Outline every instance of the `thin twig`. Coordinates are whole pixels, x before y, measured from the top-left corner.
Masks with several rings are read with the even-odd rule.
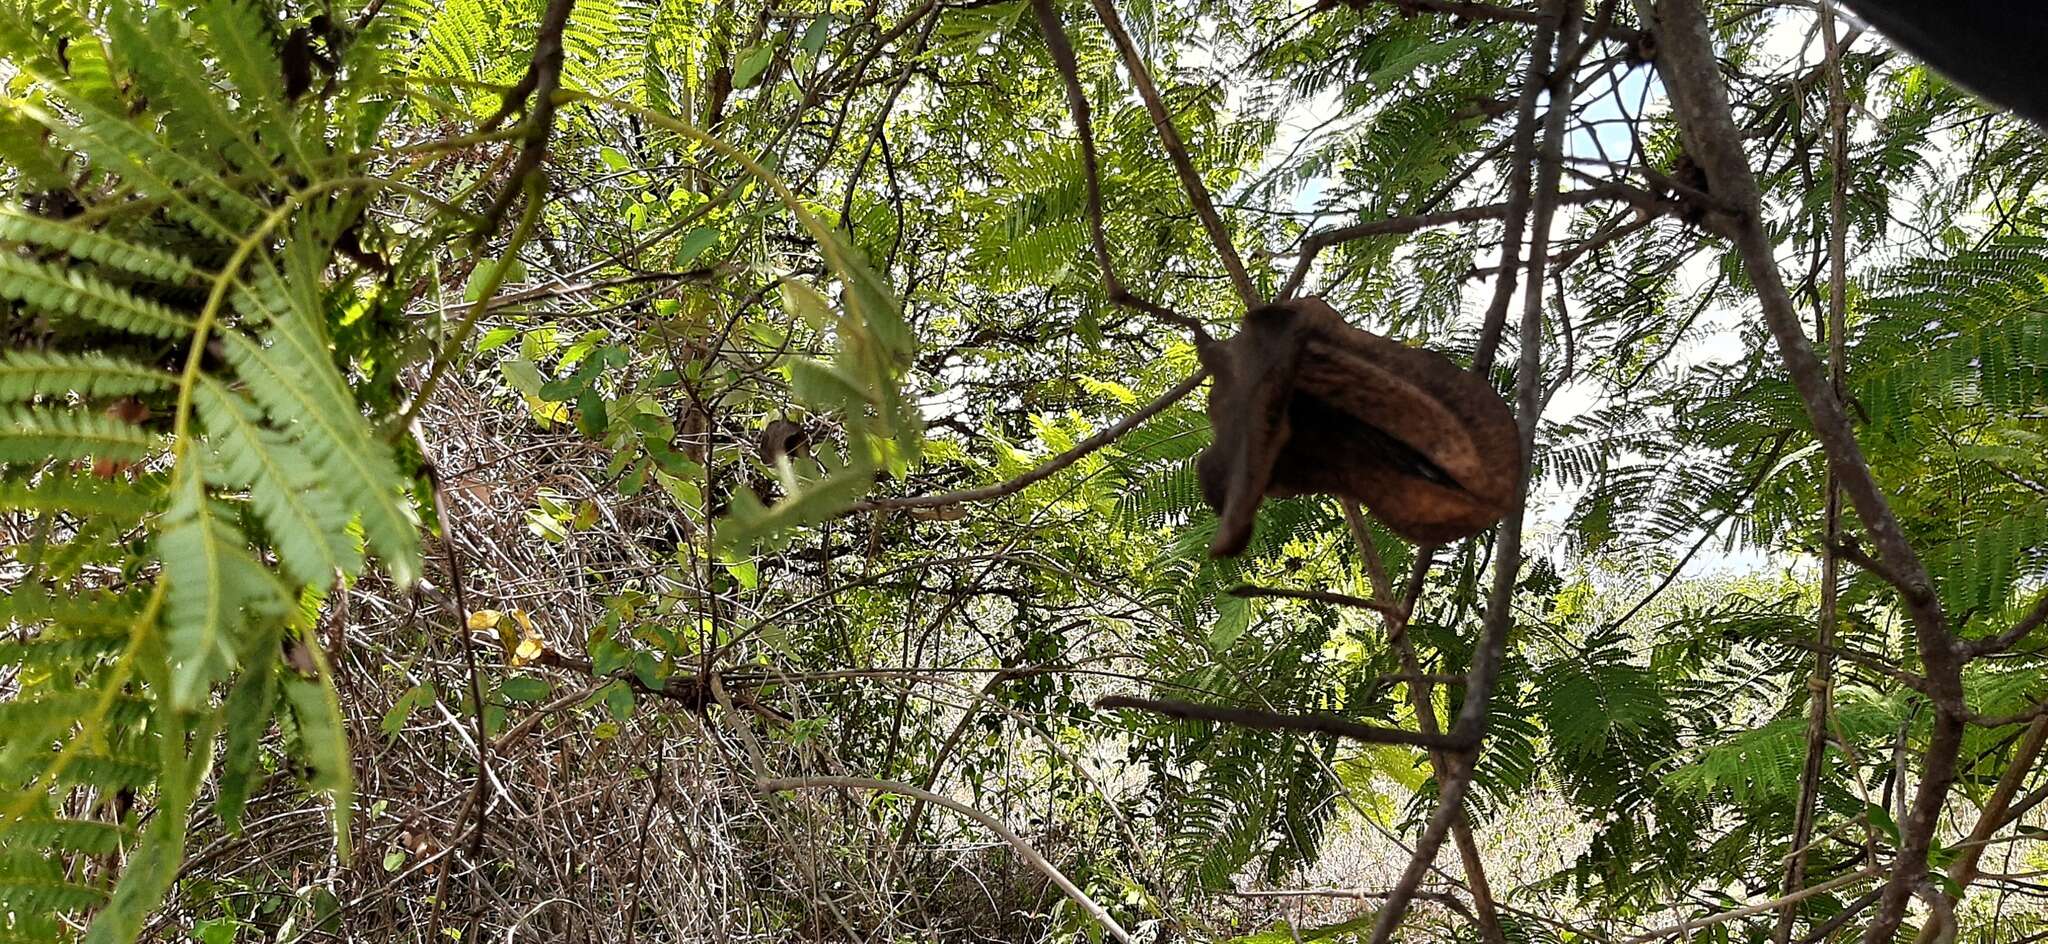
[[[2044,593],[2028,613],[2005,630],[1995,636],[1964,643],[1967,653],[1972,658],[1983,655],[1999,653],[2009,649],[2048,622],[2048,593]]]
[[[959,801],[909,784],[869,778],[823,776],[819,777],[765,779],[756,783],[762,793],[823,788],[861,789],[902,795],[953,810],[982,824],[1013,848],[1027,863],[1046,877],[1118,941],[1129,944],[1131,936],[1105,909],[1069,879],[1029,843],[994,816]]]
[[[1659,583],[1622,614],[1605,625],[1610,629],[1625,625],[1675,583],[1684,568],[1724,524],[1735,516],[1760,489],[1770,476],[1791,437],[1788,430],[1778,436],[1771,449],[1759,462],[1758,470],[1727,511],[1718,516],[1702,535],[1672,567]]]
[[[1413,600],[1406,606],[1381,611],[1390,644],[1398,656],[1411,705],[1416,714],[1418,730],[1431,735],[1440,734],[1434,697],[1407,629]],[[1475,917],[1485,944],[1508,944],[1469,816],[1460,811],[1450,828],[1474,902]],[[1370,534],[1367,522],[1356,500],[1344,499],[1341,506],[1350,532],[1368,566],[1375,596],[1392,599],[1394,590]],[[1410,586],[1418,590],[1428,568],[1429,555],[1418,552]],[[1450,769],[1439,751],[1428,753],[1434,775],[1442,782]],[[1448,684],[1461,684],[1462,677]]]
[[[1257,709],[1118,695],[1101,698],[1094,705],[1103,710],[1136,710],[1183,719],[1207,721],[1263,730],[1308,733],[1329,734],[1365,743],[1398,744],[1437,750],[1454,750],[1469,746],[1446,735],[1427,735],[1417,732],[1363,724],[1338,715],[1322,712],[1294,714]]]
[[[1956,891],[1958,902],[1978,876],[1981,855],[1994,834],[2005,825],[2007,811],[2048,741],[2048,717],[2034,719],[2023,735],[1999,782],[1983,804],[1977,823],[1963,843],[1947,874]],[[1923,928],[1916,944],[1933,944],[1928,928]]]
[[[1150,116],[1164,148],[1180,179],[1195,213],[1211,240],[1236,292],[1247,309],[1258,308],[1264,301],[1250,277],[1191,159],[1149,71],[1114,7],[1113,0],[1092,0],[1093,6],[1109,34]]]
[[[1637,935],[1623,940],[1620,944],[1641,944],[1676,935],[1684,935],[1696,930],[1764,913],[1810,898],[1829,893],[1875,876],[1874,870],[1866,868],[1808,888],[1764,902],[1737,908]]]
[[[1931,686],[1926,678],[1903,669],[1885,656],[1838,645],[1824,646],[1818,643],[1796,638],[1783,638],[1778,640],[1788,646],[1827,657],[1845,659],[1865,666],[1899,683],[1907,688],[1925,695],[1930,693]]]
[[[1108,247],[1098,151],[1092,129],[1091,109],[1080,81],[1077,61],[1068,36],[1050,0],[1033,0],[1033,9],[1055,65],[1062,77],[1081,150],[1090,238],[1101,280],[1110,301],[1185,327],[1192,331],[1199,343],[1207,343],[1209,336],[1202,322],[1131,293],[1118,276]]]
[[[470,612],[450,501],[435,465],[421,433],[415,424],[411,429],[423,457],[423,465],[432,488],[447,569],[456,607],[455,618],[466,670],[478,764],[475,789],[464,808],[475,813],[474,825],[470,835],[469,856],[473,865],[480,861],[488,820],[488,795],[492,741],[486,734],[480,667],[467,625]],[[447,902],[447,888],[454,868],[444,868],[437,878],[427,933],[427,940],[439,940],[438,931]]]
[[[1138,410],[1033,469],[1007,481],[989,486],[930,495],[874,499],[853,504],[842,514],[851,514],[884,509],[929,508],[998,499],[1015,493],[1054,474],[1084,457],[1105,447],[1145,421],[1190,394],[1209,375],[1204,367]]]
[[[477,299],[441,345],[426,376],[410,402],[393,422],[391,428],[393,435],[402,435],[411,429],[419,414],[455,363],[465,356],[467,342],[498,289],[537,224],[541,206],[541,189],[538,177],[529,179],[530,197],[515,228],[499,258],[487,270]]]
[[[1493,582],[1465,688],[1465,699],[1448,737],[1466,746],[1443,757],[1437,809],[1416,844],[1408,865],[1375,919],[1370,944],[1386,944],[1401,925],[1411,899],[1453,825],[1463,816],[1462,804],[1475,772],[1476,753],[1487,726],[1491,694],[1504,660],[1513,620],[1513,598],[1522,557],[1522,541],[1536,431],[1540,419],[1542,390],[1543,288],[1555,194],[1561,174],[1562,145],[1575,87],[1570,75],[1550,75],[1550,96],[1532,194],[1530,251],[1522,317],[1518,332],[1519,357],[1516,382],[1517,418],[1522,465],[1514,502],[1497,529]],[[1539,27],[1531,55],[1546,67],[1531,69],[1531,77],[1541,82],[1554,48],[1561,57],[1576,47],[1581,12],[1578,0],[1557,0],[1559,28]]]
[[[1356,223],[1314,232],[1303,241],[1294,270],[1278,294],[1280,298],[1291,298],[1300,288],[1318,255],[1324,249],[1347,242],[1376,236],[1409,234],[1423,229],[1508,218],[1517,211],[1516,203],[1510,201]],[[1621,184],[1602,184],[1556,195],[1558,205],[1576,205],[1611,200],[1641,208],[1656,215],[1666,215],[1676,212],[1678,205],[1642,189]],[[1517,232],[1512,239],[1519,246],[1520,236]]]
[[[1820,24],[1824,42],[1828,81],[1830,140],[1828,159],[1831,180],[1827,252],[1830,290],[1823,325],[1828,348],[1830,386],[1837,398],[1843,394],[1846,363],[1846,199],[1849,174],[1847,132],[1848,96],[1842,74],[1843,45],[1836,31],[1832,0],[1820,0]],[[1831,552],[1822,555],[1816,641],[1819,646],[1808,683],[1809,701],[1801,784],[1796,804],[1791,856],[1782,888],[1789,894],[1805,885],[1810,842],[1815,828],[1827,743],[1827,724],[1832,702],[1833,666],[1828,648],[1834,646],[1840,586],[1839,557]],[[1826,547],[1839,543],[1841,528],[1840,486],[1831,464],[1823,477],[1823,531]],[[1774,944],[1788,944],[1797,915],[1796,903],[1789,902],[1780,910],[1773,936]]]
[[[1241,585],[1227,591],[1230,595],[1242,598],[1273,598],[1298,599],[1372,610],[1383,614],[1398,615],[1404,614],[1401,604],[1381,599],[1370,599],[1336,592]]]
[[[1536,114],[1538,101],[1548,82],[1555,36],[1552,26],[1539,27],[1530,48],[1530,58],[1517,104],[1516,120],[1509,157],[1508,191],[1499,267],[1494,294],[1484,315],[1471,370],[1481,377],[1488,376],[1504,333],[1507,313],[1516,289],[1531,197],[1532,178],[1531,164],[1535,155]]]

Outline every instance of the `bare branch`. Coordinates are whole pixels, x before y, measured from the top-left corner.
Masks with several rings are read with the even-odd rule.
[[[2023,735],[1992,794],[1983,803],[1978,821],[1960,847],[1957,856],[1948,869],[1948,877],[1957,890],[1958,901],[1978,877],[1980,860],[1987,843],[2006,823],[2006,814],[2014,797],[2029,775],[2048,740],[2048,716],[2034,719]],[[1932,944],[1931,923],[1919,935],[1918,944]]]
[[[425,459],[423,465],[433,492],[436,515],[455,603],[457,632],[462,644],[467,686],[473,712],[472,721],[478,766],[473,793],[465,800],[464,811],[474,811],[475,821],[469,833],[469,855],[472,860],[478,859],[482,850],[489,819],[488,791],[491,780],[491,741],[486,731],[479,662],[466,624],[471,611],[467,602],[463,564],[459,556],[458,542],[445,486],[431,460]],[[428,927],[429,939],[436,940],[448,898],[448,884],[454,869],[446,867],[437,877]],[[422,457],[432,456],[416,423],[410,429]]]
[[[1544,279],[1554,201],[1561,175],[1562,143],[1575,89],[1571,76],[1551,75],[1548,65],[1554,51],[1563,56],[1576,48],[1581,10],[1578,0],[1557,0],[1560,28],[1540,27],[1532,49],[1529,82],[1551,88],[1532,193],[1530,250],[1522,316],[1518,331],[1517,419],[1523,467],[1514,503],[1497,531],[1493,581],[1465,689],[1466,696],[1448,737],[1466,746],[1457,753],[1445,752],[1440,765],[1438,808],[1414,847],[1407,867],[1377,915],[1370,938],[1371,944],[1386,944],[1400,926],[1413,895],[1453,826],[1463,817],[1462,802],[1472,783],[1477,748],[1486,730],[1492,690],[1504,661],[1513,618],[1513,596],[1522,558],[1522,538],[1535,436],[1542,406],[1542,315]]]
[[[1705,917],[1688,921],[1624,939],[1620,944],[1639,944],[1679,935],[1685,935],[1696,930],[1764,913],[1817,896],[1826,894],[1874,877],[1876,873],[1872,869],[1866,868],[1808,888],[1764,902],[1729,910]]]
[[[1390,645],[1398,655],[1411,706],[1416,713],[1418,727],[1424,734],[1440,734],[1433,694],[1407,628],[1413,602],[1411,593],[1408,605],[1382,611]],[[1451,825],[1451,835],[1456,845],[1477,912],[1476,920],[1486,944],[1507,944],[1488,876],[1468,817],[1461,810]],[[1348,528],[1367,563],[1376,596],[1392,599],[1393,588],[1373,542],[1364,516],[1357,502],[1346,498],[1341,504]],[[1419,552],[1410,585],[1417,590],[1426,574],[1431,553]],[[1442,782],[1452,769],[1440,752],[1431,752],[1429,757],[1434,775]],[[1446,684],[1462,684],[1462,677]]]
[[[1849,103],[1840,61],[1845,48],[1837,35],[1832,3],[1820,3],[1820,23],[1824,41],[1828,81],[1830,140],[1828,156],[1831,181],[1827,253],[1829,268],[1830,294],[1824,325],[1829,354],[1829,385],[1835,396],[1842,396],[1846,362],[1846,209],[1848,169],[1847,115]],[[1783,887],[1788,895],[1805,884],[1808,853],[1816,822],[1826,748],[1827,724],[1832,702],[1833,666],[1829,652],[1817,653],[1809,683],[1809,702],[1801,785],[1796,803],[1791,855]],[[1839,556],[1827,553],[1822,557],[1819,613],[1815,639],[1821,647],[1834,646],[1840,586]],[[1840,487],[1832,466],[1828,467],[1823,484],[1823,538],[1830,547],[1839,542],[1841,527]],[[1772,939],[1778,944],[1788,944],[1798,910],[1789,903],[1781,909]]]
[[[1033,9],[1055,65],[1062,76],[1071,113],[1080,142],[1091,244],[1105,291],[1111,302],[1135,309],[1190,329],[1200,343],[1210,339],[1205,327],[1199,320],[1180,314],[1130,292],[1118,276],[1109,250],[1105,226],[1105,212],[1100,179],[1100,160],[1092,130],[1091,109],[1078,76],[1078,64],[1068,36],[1050,0],[1033,0]]]
[[[953,810],[983,825],[1012,847],[1028,864],[1041,873],[1118,941],[1129,944],[1131,936],[1106,910],[1069,879],[1029,843],[994,816],[952,798],[904,783],[868,778],[823,776],[819,777],[765,779],[756,783],[761,792],[773,792],[825,788],[861,789],[902,795]]]
[[[1953,780],[1965,723],[1953,707],[1961,702],[1961,656],[1922,561],[1906,539],[1889,502],[1869,470],[1840,397],[1833,390],[1825,368],[1813,352],[1777,266],[1774,245],[1763,224],[1761,195],[1728,101],[1708,19],[1698,0],[1662,0],[1653,15],[1646,0],[1637,0],[1646,20],[1655,20],[1659,52],[1655,62],[1668,90],[1686,150],[1705,173],[1711,194],[1737,209],[1737,213],[1709,213],[1706,223],[1733,240],[1758,295],[1763,315],[1828,460],[1906,605],[1937,707],[1927,746],[1922,778],[1901,828],[1901,843],[1875,919],[1864,931],[1865,944],[1888,942],[1902,920],[1911,894],[1925,873],[1933,835]]]
[[[1994,636],[1963,643],[1967,657],[1974,658],[1983,655],[2004,652],[2048,622],[2048,593],[2044,593],[2032,610],[2005,630]]]
[[[1338,715],[1323,712],[1292,714],[1255,709],[1130,696],[1110,696],[1097,700],[1095,707],[1107,710],[1138,710],[1182,719],[1208,721],[1262,730],[1330,734],[1364,743],[1397,744],[1440,750],[1461,749],[1468,746],[1446,735],[1431,736],[1416,732],[1363,724]]]
[[[1401,604],[1326,591],[1264,587],[1249,585],[1242,585],[1226,591],[1231,595],[1242,598],[1273,598],[1298,599],[1366,609],[1390,615],[1406,615]]]
[[[1508,194],[1498,273],[1493,297],[1484,316],[1472,364],[1473,373],[1482,376],[1489,374],[1505,330],[1506,316],[1516,290],[1531,198],[1531,164],[1536,152],[1537,103],[1548,82],[1553,55],[1554,29],[1546,25],[1538,30],[1530,48],[1530,60],[1517,103],[1516,122],[1509,161]]]
[[[1926,678],[1902,669],[1891,660],[1881,655],[1837,645],[1826,645],[1797,638],[1784,638],[1777,640],[1788,646],[1830,658],[1842,658],[1865,666],[1885,676],[1918,693],[1932,697],[1930,684]]]
[[[931,508],[997,499],[1008,496],[1052,475],[1088,455],[1105,447],[1148,419],[1187,396],[1209,375],[1206,369],[1199,369],[1190,376],[1133,413],[1035,468],[1008,481],[989,486],[930,495],[875,499],[854,504],[841,514],[900,508]]]
[[[526,127],[519,155],[500,194],[486,212],[476,231],[480,238],[496,229],[516,196],[526,189],[527,178],[540,173],[556,111],[555,94],[559,88],[564,59],[563,35],[576,0],[549,0],[538,29],[534,54],[522,78],[503,96],[499,110],[483,124],[482,131],[496,128],[512,111],[527,107]],[[528,199],[538,199],[539,187]],[[529,94],[533,100],[530,106],[525,106]]]
[[[1207,232],[1238,295],[1247,309],[1257,308],[1265,301],[1254,285],[1191,159],[1149,71],[1114,7],[1113,0],[1092,0],[1093,6],[1108,32],[1148,111],[1166,152],[1180,178],[1195,213]]]
[[[1516,210],[1512,201],[1356,223],[1313,233],[1304,240],[1294,269],[1277,297],[1290,298],[1299,290],[1318,255],[1323,249],[1346,242],[1375,236],[1405,234],[1424,229],[1506,218]],[[1635,187],[1609,183],[1555,195],[1558,205],[1581,204],[1610,200],[1636,206],[1656,216],[1675,213],[1679,204]],[[1518,246],[1520,237],[1518,233],[1514,238]]]

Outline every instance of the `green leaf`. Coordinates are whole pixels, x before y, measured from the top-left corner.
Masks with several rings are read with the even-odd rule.
[[[395,737],[402,731],[414,711],[437,700],[438,696],[432,683],[422,683],[406,690],[380,720],[380,730],[388,737]]]
[[[819,15],[807,30],[800,44],[802,50],[814,59],[820,54],[830,37],[834,18],[830,13]]]
[[[517,676],[504,680],[500,685],[500,694],[509,701],[527,703],[538,702],[547,698],[552,689],[547,680],[528,676]]]
[[[718,523],[715,548],[723,552],[736,552],[749,547],[756,542],[798,526],[823,521],[851,505],[872,486],[874,471],[871,465],[851,464],[767,508],[747,489],[735,490],[727,517]]]
[[[142,245],[103,231],[23,213],[9,208],[0,208],[0,241],[13,241],[33,244],[62,252],[74,259],[168,283],[193,283],[203,277],[203,273],[185,258],[152,246]]]
[[[1219,653],[1227,652],[1249,628],[1252,614],[1250,601],[1236,596],[1227,595],[1217,598],[1216,606],[1219,614],[1208,635],[1207,641],[1211,649]]]
[[[192,806],[205,771],[210,767],[214,741],[212,726],[207,724],[189,735],[184,726],[165,716],[166,729],[156,736],[166,760],[156,799],[156,809],[137,849],[129,856],[120,879],[105,907],[95,915],[83,940],[88,944],[111,944],[134,941],[181,870]],[[188,740],[195,752],[188,759],[183,755]]]
[[[172,704],[185,709],[201,708],[213,684],[222,680],[237,663],[250,622],[281,619],[290,603],[274,577],[246,552],[246,542],[227,516],[207,497],[197,471],[180,475],[181,486],[174,492],[157,545],[168,587],[164,610],[165,640],[172,662]],[[199,457],[188,457],[187,463],[200,463]]]
[[[705,225],[694,228],[677,247],[673,261],[673,266],[679,269],[688,265],[706,250],[717,244],[722,236],[722,229],[713,225]]]
[[[127,461],[139,460],[154,443],[154,437],[142,428],[101,414],[59,409],[29,408],[11,408],[0,406],[0,462],[42,462],[52,459],[79,459],[94,458]]]
[[[188,335],[193,327],[189,319],[156,302],[144,300],[107,282],[86,275],[75,269],[63,269],[26,259],[10,252],[0,252],[0,296],[60,318],[76,318],[135,334],[164,338]]]
[[[273,656],[256,658],[231,689],[225,705],[226,741],[216,803],[216,809],[223,823],[238,836],[242,830],[241,815],[257,783],[259,753],[262,740],[269,727],[275,704],[279,660]]]
[[[55,352],[17,351],[0,356],[0,400],[27,400],[38,396],[63,397],[70,395],[91,398],[105,398],[166,389],[176,379],[166,371],[96,353],[74,354]]]
[[[623,723],[631,719],[635,708],[635,696],[633,690],[627,683],[620,681],[607,686],[604,696],[606,707],[616,721]]]
[[[254,405],[208,378],[194,391],[199,411],[222,459],[208,468],[217,484],[249,488],[251,501],[276,546],[280,563],[293,579],[304,585],[327,586],[338,572],[353,576],[361,566],[361,558],[345,530],[352,517],[337,494],[323,486],[319,473],[286,436],[263,426]]]
[[[348,826],[352,799],[353,778],[345,725],[331,682],[331,673],[317,645],[300,640],[298,644],[312,656],[319,670],[318,677],[308,678],[293,672],[282,672],[282,689],[297,721],[301,758],[309,767],[308,787],[326,795],[330,805],[330,823],[339,859],[345,863],[350,856]]]
[[[585,388],[577,394],[577,423],[579,431],[589,438],[598,439],[603,437],[607,428],[606,400],[595,389]]]
[[[750,89],[774,58],[775,48],[772,44],[764,44],[743,52],[733,71],[733,89],[738,90]]]
[[[224,332],[228,359],[249,382],[249,390],[278,427],[293,430],[303,454],[318,472],[325,487],[345,497],[344,504],[359,515],[366,540],[397,583],[408,586],[418,576],[420,565],[417,526],[399,491],[406,485],[389,448],[371,430],[336,371],[314,329],[293,324],[293,315],[273,319],[269,346],[260,345],[238,332]]]
[[[538,369],[533,362],[524,357],[509,357],[499,364],[501,374],[514,390],[529,398],[541,400],[541,390],[546,382]]]
[[[477,343],[477,353],[487,353],[505,345],[520,335],[518,329],[507,326],[501,326],[490,330],[482,335]]]

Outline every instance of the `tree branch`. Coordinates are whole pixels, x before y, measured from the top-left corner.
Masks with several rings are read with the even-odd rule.
[[[1230,595],[1242,598],[1275,598],[1298,599],[1366,609],[1389,615],[1404,615],[1405,611],[1400,604],[1379,599],[1371,599],[1333,592],[1323,591],[1241,585],[1227,591]]]
[[[1532,199],[1530,251],[1523,310],[1518,332],[1519,355],[1516,384],[1517,418],[1522,465],[1515,503],[1498,526],[1493,581],[1465,689],[1465,700],[1447,737],[1466,746],[1443,755],[1437,809],[1416,844],[1404,872],[1376,916],[1369,942],[1386,944],[1400,926],[1414,894],[1452,827],[1463,817],[1462,803],[1474,776],[1477,750],[1487,728],[1491,694],[1505,657],[1513,619],[1513,597],[1522,558],[1521,547],[1535,437],[1542,407],[1542,316],[1544,279],[1554,201],[1561,173],[1562,144],[1575,90],[1571,76],[1552,75],[1548,66],[1553,54],[1568,55],[1577,45],[1581,9],[1578,0],[1555,0],[1560,26],[1553,32],[1549,26],[1540,26],[1531,52],[1530,82],[1551,88]]]
[[[1346,242],[1375,236],[1405,234],[1424,229],[1497,219],[1509,218],[1516,210],[1515,202],[1511,201],[1356,223],[1313,233],[1304,240],[1294,269],[1278,295],[1281,299],[1292,297],[1301,287],[1316,258],[1323,249]],[[1641,189],[1621,184],[1600,184],[1586,189],[1559,194],[1553,197],[1559,205],[1576,205],[1608,200],[1626,203],[1656,215],[1668,215],[1678,211],[1678,204]],[[1519,245],[1520,235],[1515,233],[1514,240]]]
[[[1208,234],[1237,293],[1248,310],[1259,307],[1264,301],[1251,279],[1188,153],[1148,69],[1110,0],[1092,0],[1093,5],[1110,36],[1145,105],[1170,160],[1179,176],[1195,213]]]
[[[1122,944],[1130,944],[1130,935],[1105,909],[1069,879],[1029,843],[992,815],[954,799],[909,784],[868,778],[822,776],[818,777],[764,779],[755,784],[762,793],[823,788],[863,789],[906,796],[953,810],[983,825],[1012,847],[1020,857],[1054,884],[1071,900]]]
[[[1437,750],[1455,750],[1469,746],[1446,735],[1427,735],[1417,732],[1363,724],[1338,715],[1323,712],[1292,714],[1248,708],[1211,705],[1181,701],[1117,695],[1100,698],[1094,706],[1107,710],[1135,710],[1190,720],[1208,721],[1262,730],[1333,735],[1364,743],[1397,744]]]
[[[1734,214],[1710,213],[1706,222],[1734,241],[1761,304],[1762,313],[1832,468],[1904,599],[1937,706],[1927,747],[1923,776],[1901,828],[1902,840],[1876,917],[1862,938],[1868,944],[1888,942],[1902,920],[1910,895],[1925,873],[1932,837],[1954,776],[1965,720],[1951,708],[1962,700],[1959,652],[1921,560],[1905,538],[1888,501],[1869,470],[1842,403],[1808,341],[1776,264],[1773,244],[1763,225],[1762,197],[1734,120],[1714,50],[1710,24],[1698,0],[1663,0],[1653,16],[1647,0],[1638,0],[1646,21],[1655,20],[1659,53],[1655,61],[1669,93],[1686,151],[1705,173],[1711,194],[1737,209]]]
[[[1390,645],[1397,654],[1419,730],[1432,736],[1440,733],[1433,696],[1407,627],[1413,601],[1407,605],[1381,610]],[[1507,944],[1488,876],[1468,817],[1460,810],[1450,829],[1475,904],[1476,920],[1485,944]],[[1367,523],[1357,502],[1347,498],[1341,503],[1347,526],[1368,565],[1375,595],[1384,599],[1393,599],[1393,587],[1373,545]],[[1410,585],[1419,592],[1431,555],[1419,552]],[[1428,754],[1432,769],[1440,784],[1452,769],[1439,751]]]
[[[1987,843],[2006,823],[2006,813],[2014,797],[2027,778],[2048,740],[2048,717],[2034,719],[2023,735],[1999,782],[1983,805],[1977,823],[1962,844],[1947,873],[1955,888],[1958,902],[1979,875],[1979,863]],[[1919,934],[1916,944],[1934,944],[1931,921]]]
[[[1206,368],[1200,369],[1138,410],[1035,468],[1005,482],[983,487],[929,495],[874,499],[856,503],[841,514],[851,514],[884,509],[909,508],[929,508],[997,499],[1013,494],[1066,468],[1089,454],[1102,449],[1145,421],[1190,394],[1209,375]]]
[[[2032,610],[2005,630],[1994,636],[1965,642],[1964,647],[1966,659],[2006,651],[2048,622],[2048,593],[2044,593]]]
[[[1090,238],[1093,251],[1106,294],[1111,302],[1140,311],[1191,330],[1199,344],[1210,340],[1205,327],[1199,320],[1181,314],[1130,292],[1118,277],[1109,251],[1105,225],[1105,212],[1100,180],[1099,155],[1092,130],[1091,109],[1078,76],[1078,64],[1068,36],[1050,0],[1033,0],[1033,9],[1053,60],[1062,77],[1081,148]]]
[[[487,131],[496,127],[512,112],[524,106],[529,95],[534,99],[528,111],[521,150],[499,195],[484,215],[477,229],[479,238],[495,230],[504,217],[513,199],[525,188],[527,178],[540,172],[556,111],[554,96],[559,87],[565,56],[562,37],[576,0],[549,0],[538,29],[534,54],[522,78],[504,94],[499,109],[481,128]]]
[[[1764,902],[1729,910],[1705,917],[1688,921],[1624,939],[1620,944],[1641,944],[1676,935],[1684,935],[1692,931],[1764,913],[1840,889],[1874,877],[1874,871],[1868,867],[1814,886]]]

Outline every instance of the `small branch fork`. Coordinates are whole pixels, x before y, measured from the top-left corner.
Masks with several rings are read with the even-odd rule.
[[[1130,292],[1118,276],[1108,246],[1101,184],[1099,155],[1093,133],[1090,107],[1078,75],[1078,64],[1068,36],[1050,0],[1033,0],[1033,9],[1054,63],[1062,78],[1081,149],[1091,244],[1106,294],[1113,303],[1134,309],[1189,329],[1201,344],[1210,340],[1205,327],[1199,320],[1182,315]]]
[[[1208,234],[1237,294],[1248,311],[1266,302],[1254,284],[1220,217],[1200,176],[1194,165],[1147,67],[1114,7],[1113,0],[1092,0],[1092,4],[1109,35],[1150,116],[1164,148],[1182,183],[1194,212]]]
[[[1442,211],[1361,222],[1314,232],[1303,241],[1296,264],[1278,296],[1287,299],[1298,292],[1322,250],[1343,243],[1376,236],[1406,234],[1425,229],[1499,219],[1514,221],[1525,220],[1527,207],[1527,182],[1521,181],[1521,199]],[[1646,190],[1621,184],[1605,183],[1599,185],[1554,195],[1555,205],[1579,205],[1605,201],[1620,202],[1640,209],[1650,216],[1679,215],[1683,206],[1680,202],[1658,196]],[[1518,249],[1521,239],[1521,226],[1513,226],[1512,242]]]

